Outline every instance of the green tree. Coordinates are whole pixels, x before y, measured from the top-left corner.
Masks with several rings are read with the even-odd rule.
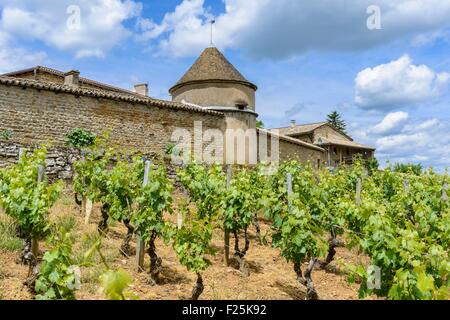
[[[264,122],[261,120],[257,120],[256,123],[256,128],[263,129],[265,126]]]
[[[341,114],[340,114],[336,111],[334,111],[328,115],[327,118],[328,123],[332,125],[336,128],[345,133],[346,133],[346,124],[345,120],[342,119]]]
[[[412,173],[418,176],[420,176],[423,172],[423,166],[420,164],[406,163],[408,164],[402,163],[396,163],[393,168],[393,169],[395,172],[404,173]]]

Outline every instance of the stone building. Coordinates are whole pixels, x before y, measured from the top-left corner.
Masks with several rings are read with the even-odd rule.
[[[342,163],[351,163],[355,156],[360,156],[366,160],[374,157],[375,148],[355,142],[350,136],[326,122],[300,125],[296,125],[295,121],[291,121],[291,127],[281,128],[278,129],[281,135],[288,136],[312,144],[319,146],[326,150],[326,157],[328,166],[337,166]]]
[[[189,136],[186,142],[195,149],[205,150],[214,145],[214,152],[230,163],[238,162],[237,156],[229,160],[226,155],[233,149],[236,155],[239,143],[245,143],[245,163],[249,162],[256,155],[258,161],[282,160],[292,158],[305,162],[310,161],[315,167],[327,162],[328,140],[317,141],[300,138],[283,132],[256,129],[257,108],[256,97],[257,86],[249,81],[215,48],[207,48],[189,70],[170,90],[172,102],[150,98],[147,84],[139,84],[131,91],[81,77],[79,71],[64,72],[41,66],[0,75],[0,132],[11,131],[13,136],[7,141],[0,141],[0,165],[16,159],[18,154],[17,147],[49,143],[58,149],[57,159],[51,159],[49,163],[61,163],[60,167],[53,167],[54,172],[61,171],[63,176],[70,175],[71,150],[66,150],[68,155],[64,157],[65,136],[71,129],[84,128],[98,135],[108,131],[112,143],[127,150],[134,150],[155,156],[164,154],[169,144],[178,143],[173,134],[181,130]],[[215,133],[207,136],[207,132]]]

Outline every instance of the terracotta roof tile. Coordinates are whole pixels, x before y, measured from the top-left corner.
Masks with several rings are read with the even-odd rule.
[[[115,92],[123,93],[140,96],[138,93],[128,90],[110,85],[86,78],[80,76],[80,83],[82,87],[85,84],[99,87],[99,89],[102,89]],[[32,72],[36,70],[39,71],[61,77],[63,80],[65,72],[51,68],[43,66],[36,66],[36,67],[25,69],[7,73],[1,76],[8,76],[12,77],[26,73]]]
[[[73,87],[49,82],[33,80],[21,78],[16,78],[8,76],[0,76],[0,84],[14,86],[27,87],[44,90],[67,93],[76,95],[108,99],[117,100],[128,102],[145,104],[149,106],[162,107],[170,108],[176,110],[183,110],[203,113],[221,116],[223,116],[223,113],[181,103],[162,100],[146,97],[141,95],[125,93],[115,92],[110,91],[79,87]]]
[[[320,146],[335,145],[348,147],[353,148],[371,150],[375,150],[375,148],[365,145],[356,142],[343,139],[340,139],[336,137],[327,137],[329,138],[322,137],[318,137],[317,141],[314,143]]]
[[[332,145],[337,145],[370,150],[375,150],[375,148],[358,143],[354,141],[351,137],[328,124],[328,122],[320,122],[318,123],[292,126],[278,129],[281,136],[282,135],[291,137],[293,136],[310,133],[323,126],[328,125],[346,137],[348,139],[343,138],[341,139],[337,137],[330,137],[326,138],[320,136],[321,142],[315,141],[315,145],[321,146]]]
[[[278,129],[281,135],[291,135],[304,134],[312,132],[318,128],[328,123],[326,122],[322,122],[318,123],[301,125],[297,125],[289,127],[280,128]]]

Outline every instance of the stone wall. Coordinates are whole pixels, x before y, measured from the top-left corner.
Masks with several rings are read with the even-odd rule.
[[[293,135],[292,136],[293,138],[298,139],[307,143],[314,144],[313,134],[311,133],[305,133],[307,134]]]
[[[244,102],[248,105],[249,109],[255,111],[255,90],[248,86],[237,83],[220,83],[212,84],[210,82],[202,84],[200,83],[186,85],[173,92],[173,100],[178,102],[185,101],[199,105],[206,106],[220,106],[235,107],[237,103],[242,103]]]
[[[77,95],[68,93],[37,89],[29,87],[11,86],[0,84],[0,131],[7,129],[13,132],[12,141],[24,144],[35,144],[48,143],[58,146],[65,146],[65,135],[74,128],[84,128],[98,135],[108,132],[111,142],[128,150],[138,150],[145,154],[163,154],[168,144],[170,144],[173,132],[177,129],[184,129],[190,132],[194,139],[194,121],[201,121],[205,130],[210,128],[224,130],[225,123],[223,115],[168,108],[105,98]]]
[[[318,168],[326,164],[327,159],[327,155],[324,149],[318,148],[312,148],[304,146],[298,143],[294,142],[290,139],[285,139],[281,138],[278,143],[279,153],[279,161],[296,160],[300,162],[305,163],[310,162],[313,168]],[[269,158],[272,157],[272,144],[271,137],[270,134],[267,138],[267,155]],[[262,135],[262,133],[258,130],[258,140]]]
[[[324,125],[314,131],[314,142],[317,142],[318,138],[318,137],[333,138],[348,140],[350,140],[348,137],[338,131],[334,129],[328,125]]]
[[[305,163],[310,162],[313,168],[318,168],[326,163],[326,153],[321,151],[316,150],[300,146],[291,142],[280,140],[280,146],[279,144],[280,152],[280,161],[287,160],[296,160]]]
[[[71,179],[73,175],[72,164],[76,161],[80,159],[79,151],[76,149],[61,147],[55,147],[53,148],[49,148],[46,163],[46,173],[50,179]],[[6,167],[17,162],[19,158],[20,149],[26,149],[31,152],[36,146],[27,145],[13,142],[0,140],[0,167]]]

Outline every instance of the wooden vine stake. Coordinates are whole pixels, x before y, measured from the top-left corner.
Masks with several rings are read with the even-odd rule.
[[[357,179],[356,190],[356,202],[359,206],[361,203],[361,179],[359,178]]]
[[[293,191],[292,186],[292,175],[291,173],[287,173],[287,184],[288,202],[288,206],[289,214],[293,213],[292,212],[292,206],[291,199]]]
[[[229,265],[229,259],[230,239],[230,234],[229,230],[224,227],[224,261],[226,266],[228,267]],[[231,184],[232,175],[232,171],[231,167],[228,167],[227,170],[227,188],[230,188]]]
[[[89,222],[92,212],[93,206],[93,201],[85,197],[83,197],[83,202],[85,206],[85,223],[86,225],[90,223]]]
[[[447,196],[448,184],[446,181],[443,186],[442,198],[441,196],[442,201],[447,202],[449,199],[448,194]]]
[[[23,157],[25,153],[25,149],[24,148],[20,148],[19,150],[18,157],[19,160]]]
[[[177,225],[178,230],[180,230],[183,226],[183,216],[181,212],[178,212]]]
[[[33,255],[35,259],[37,259],[39,252],[39,243],[37,239],[33,237],[31,240],[31,252]],[[44,170],[45,170],[43,165],[38,165],[38,174],[37,183],[38,185],[42,183],[44,178]]]
[[[137,263],[137,271],[140,272],[143,270],[144,262],[144,258],[145,244],[140,235],[138,231],[137,238],[136,261]],[[146,161],[145,162],[145,167],[144,176],[143,187],[147,186],[149,182],[149,178],[151,162],[148,160]]]
[[[93,204],[91,200],[86,197],[88,196],[84,195],[83,195],[81,207],[81,214],[84,214],[85,218],[85,224],[88,225],[90,217],[92,213]],[[81,150],[81,154],[82,160],[84,163],[86,160],[85,156],[86,152],[83,150]],[[82,180],[82,184],[85,188],[85,178],[83,175]]]

